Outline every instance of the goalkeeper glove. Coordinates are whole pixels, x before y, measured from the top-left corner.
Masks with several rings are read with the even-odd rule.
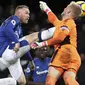
[[[48,14],[48,12],[52,11],[51,10],[47,5],[45,2],[41,1],[39,2],[40,4],[40,9],[44,11]]]
[[[46,41],[42,42],[38,43],[40,42],[35,42],[30,45],[31,48],[34,49],[43,47],[48,45]]]

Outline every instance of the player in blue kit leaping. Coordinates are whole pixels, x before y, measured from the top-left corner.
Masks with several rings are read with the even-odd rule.
[[[0,85],[17,85],[16,82],[16,80],[19,84],[20,85],[25,85],[26,81],[25,78],[20,62],[20,58],[30,50],[29,44],[33,42],[34,40],[35,42],[37,38],[36,34],[37,36],[37,32],[31,34],[23,37],[21,23],[26,23],[24,24],[28,23],[29,17],[29,12],[30,14],[29,8],[25,5],[21,5],[17,7],[15,11],[15,14],[6,19],[1,25],[0,28],[0,69],[3,69],[3,67],[7,67],[8,68],[10,73],[12,77],[13,78],[6,78],[0,79]],[[33,57],[29,56],[29,59],[32,60],[32,58]],[[36,36],[33,36],[34,35]]]

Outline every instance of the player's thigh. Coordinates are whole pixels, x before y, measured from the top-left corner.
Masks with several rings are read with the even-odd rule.
[[[73,69],[68,69],[68,71],[65,71],[63,75],[64,80],[71,76],[72,78],[76,78],[76,71]]]
[[[20,76],[17,81],[18,81],[19,84],[24,85],[26,84],[26,79],[23,71]]]
[[[20,59],[19,59],[14,63],[10,64],[10,66],[8,68],[11,75],[15,80],[18,80],[20,78],[21,74],[23,71],[20,63]]]
[[[63,78],[66,85],[69,85],[67,84],[72,85],[79,85],[77,81],[76,80],[76,71],[74,69],[70,69],[64,73]]]
[[[5,50],[2,55],[2,58],[6,61],[11,63],[11,61],[12,63],[14,59],[15,61],[14,57],[15,59],[16,55],[15,51],[12,50],[14,49],[9,49],[9,45]]]
[[[26,39],[29,43],[29,44],[33,42],[38,40],[38,32],[33,32],[35,33],[30,34],[26,36],[25,37],[25,41]]]
[[[22,39],[18,42],[20,42],[20,48],[18,52],[16,54],[15,51],[12,49],[14,49],[15,43],[10,44],[3,53],[2,56],[6,61],[11,63],[16,61],[17,59],[21,57],[30,50],[30,48],[27,41]]]
[[[1,57],[0,60],[0,70],[2,71],[6,69],[9,65],[10,64]]]
[[[55,85],[56,82],[59,78],[63,72],[63,69],[61,68],[56,68],[52,66],[50,66],[48,70],[48,72],[46,80],[46,85]]]

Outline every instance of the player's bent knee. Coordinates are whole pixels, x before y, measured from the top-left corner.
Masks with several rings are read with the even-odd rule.
[[[55,85],[56,81],[56,79],[51,76],[47,76],[46,82],[45,85]]]
[[[64,79],[68,79],[66,78],[71,77],[75,79],[76,75],[74,72],[66,71],[63,76]]]
[[[76,74],[73,72],[65,72],[63,78],[65,82],[66,85],[79,85],[79,84],[76,80],[76,78],[75,80]]]
[[[15,60],[16,62],[15,57],[16,59],[16,54],[13,50],[7,49],[6,49],[2,56],[2,58],[8,62],[13,62]]]
[[[66,85],[78,85],[80,84],[76,81],[77,80],[72,77],[73,76],[68,76],[68,77],[64,79]]]
[[[21,75],[17,81],[18,81],[19,85],[25,85],[26,83],[26,79],[22,71]]]
[[[26,83],[26,79],[22,79],[18,81],[19,85],[25,85]]]
[[[46,85],[55,85],[56,81],[57,81],[61,74],[61,72],[56,69],[55,68],[55,67],[50,66],[48,70],[48,73],[46,81]]]

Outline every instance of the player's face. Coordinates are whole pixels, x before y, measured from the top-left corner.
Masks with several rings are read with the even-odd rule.
[[[28,22],[30,15],[29,16],[30,12],[28,8],[23,8],[21,11],[21,18],[20,19],[22,23],[28,23]]]
[[[48,56],[49,50],[47,47],[44,47],[37,49],[36,52],[37,57],[41,58],[42,59],[46,58]]]
[[[63,16],[61,17],[67,16],[68,16],[68,15],[71,11],[71,9],[70,5],[68,5],[61,14]]]

